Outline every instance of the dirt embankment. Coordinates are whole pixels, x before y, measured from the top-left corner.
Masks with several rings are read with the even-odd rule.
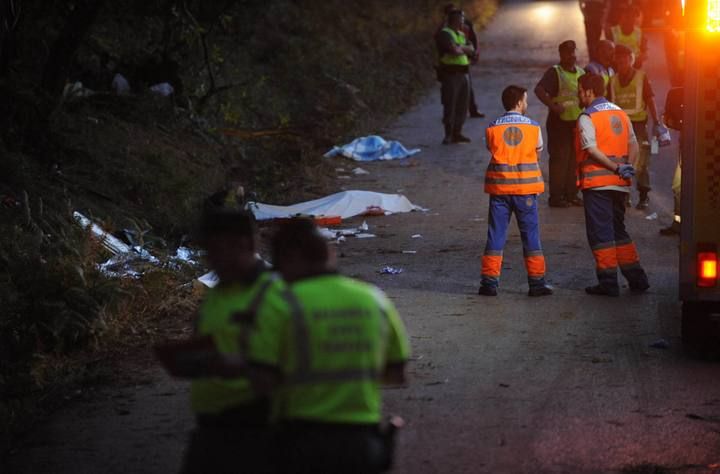
[[[408,107],[434,82],[432,37],[443,2],[431,0],[298,2],[289,0],[213,2],[162,0],[51,2],[5,2],[7,25],[0,36],[0,248],[0,358],[0,453],[6,449],[9,434],[33,420],[27,414],[60,404],[79,382],[113,380],[112,362],[134,353],[157,337],[184,332],[196,300],[182,285],[187,276],[156,269],[138,281],[110,281],[95,268],[104,251],[72,222],[73,209],[98,218],[108,230],[132,229],[143,244],[161,253],[191,238],[193,222],[208,195],[236,181],[265,201],[285,203],[329,192],[331,174],[319,157],[330,145],[360,134],[376,133],[390,118]],[[480,27],[495,10],[496,0],[476,0],[465,9]],[[110,86],[116,74],[121,74],[130,85],[129,95],[116,95]],[[152,94],[148,87],[165,81],[174,86],[169,98]]]

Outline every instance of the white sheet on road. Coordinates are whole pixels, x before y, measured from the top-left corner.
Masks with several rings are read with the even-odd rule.
[[[338,193],[318,199],[288,206],[278,206],[267,204],[250,202],[248,206],[258,220],[267,220],[275,218],[285,218],[297,215],[328,216],[339,216],[344,219],[363,214],[370,209],[381,208],[386,214],[407,212],[424,209],[410,202],[405,196],[397,194],[386,194],[367,191],[351,190]]]
[[[387,141],[379,136],[372,135],[370,136],[357,138],[350,143],[339,147],[335,147],[329,151],[324,156],[328,158],[340,155],[358,161],[392,160],[406,158],[414,155],[422,151],[418,148],[408,150],[399,141]]]

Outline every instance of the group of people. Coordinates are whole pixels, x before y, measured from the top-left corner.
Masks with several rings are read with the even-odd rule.
[[[640,265],[637,251],[624,226],[625,207],[630,205],[630,184],[634,177],[639,195],[637,209],[648,209],[651,189],[649,171],[651,144],[648,122],[651,118],[653,135],[669,140],[669,134],[660,120],[648,76],[641,68],[647,54],[647,44],[640,27],[641,15],[636,6],[599,0],[581,2],[586,21],[591,60],[585,69],[577,65],[576,43],[569,39],[558,46],[560,61],[546,71],[534,90],[539,100],[549,108],[546,125],[549,156],[549,207],[584,206],[588,239],[595,257],[598,284],[585,289],[589,294],[619,296],[618,268],[627,279],[631,290],[641,292],[649,288],[647,276]],[[488,126],[485,139],[492,157],[485,176],[485,191],[490,194],[487,242],[482,259],[480,295],[495,296],[498,289],[508,225],[512,214],[516,216],[522,239],[530,296],[545,296],[553,293],[545,280],[545,263],[539,235],[537,196],[545,190],[538,160],[544,145],[540,125],[524,115],[527,109],[527,89],[512,85],[503,90],[502,100],[506,113]],[[470,58],[477,56],[477,40],[471,45],[462,30],[466,21],[461,10],[449,5],[446,10],[445,26],[436,34],[442,85],[443,122],[445,126],[444,144],[470,142],[460,131],[467,113]],[[607,23],[607,3],[611,3],[612,23]]]
[[[333,252],[311,219],[290,219],[279,224],[271,240],[273,272],[257,257],[254,218],[244,211],[225,209],[207,210],[202,225],[202,240],[207,251],[207,261],[219,277],[219,284],[207,292],[196,322],[196,333],[191,339],[158,346],[157,355],[172,375],[191,378],[191,404],[197,420],[184,458],[183,473],[380,473],[391,467],[393,432],[399,425],[397,418],[382,423],[380,383],[403,384],[405,364],[409,356],[409,342],[402,322],[393,304],[378,288],[337,274]]]

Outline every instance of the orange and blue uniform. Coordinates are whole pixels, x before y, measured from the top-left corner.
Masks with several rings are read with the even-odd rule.
[[[612,161],[619,165],[629,163],[629,144],[636,140],[629,117],[621,108],[601,97],[595,100],[583,113],[578,121],[577,145],[578,185],[583,192],[587,235],[596,263],[596,271],[600,286],[607,290],[607,294],[618,294],[617,267],[628,281],[631,289],[647,288],[647,276],[640,264],[636,247],[625,228],[624,220],[626,196],[630,189],[631,181],[621,177],[592,158],[587,150],[592,147],[596,147]]]
[[[516,112],[508,112],[490,124],[486,131],[486,142],[492,156],[485,175],[485,192],[490,194],[487,242],[482,260],[482,286],[497,288],[498,287],[503,257],[503,250],[507,237],[507,231],[512,213],[515,214],[521,234],[529,285],[533,288],[545,286],[545,262],[540,241],[537,202],[537,196],[544,191],[544,183],[538,160],[538,152],[542,150],[543,145],[540,124]]]

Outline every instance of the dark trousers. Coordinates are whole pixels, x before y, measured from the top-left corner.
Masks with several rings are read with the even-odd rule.
[[[601,36],[602,32],[605,5],[597,2],[588,2],[583,12],[587,45],[591,61],[596,59],[596,48]]]
[[[622,274],[627,280],[631,288],[636,286],[640,287],[647,284],[647,276],[640,264],[636,248],[631,238],[626,230],[624,222],[626,193],[621,191],[601,190],[594,190],[590,189],[583,192],[587,237],[596,262],[596,273],[600,285],[614,291],[619,290],[617,272],[618,266]]]
[[[477,105],[472,82],[472,78],[469,71],[468,74],[469,96],[469,106],[468,110],[470,114],[478,114],[479,112]]]
[[[635,163],[636,175],[635,179],[637,190],[642,194],[646,194],[651,191],[649,170],[650,160],[650,148],[649,137],[647,127],[647,120],[640,122],[632,122],[633,129],[639,145],[639,154]]]
[[[564,199],[571,200],[577,197],[575,145],[575,121],[563,121],[555,118],[548,120],[546,125],[548,141],[549,161],[549,177],[550,199],[555,201]]]
[[[266,427],[250,426],[222,426],[198,425],[192,432],[189,444],[185,453],[183,466],[181,474],[205,474],[209,473],[218,474],[270,474],[277,471],[270,461],[274,458],[270,455],[270,436]]]
[[[331,473],[356,474],[379,474],[388,470],[389,460],[385,442],[377,425],[358,425],[293,422],[282,424],[278,432],[279,458],[281,463],[280,472],[284,474],[308,474]]]
[[[468,112],[469,102],[469,77],[467,73],[459,73],[443,72],[441,84],[441,97],[443,108],[443,122],[445,126],[446,136],[450,136],[460,134]]]
[[[515,214],[522,241],[529,286],[534,287],[541,287],[545,285],[545,261],[542,250],[540,240],[537,201],[537,195],[490,195],[487,241],[482,261],[482,286],[498,287],[502,267],[503,251],[507,238],[507,232],[512,214]]]

